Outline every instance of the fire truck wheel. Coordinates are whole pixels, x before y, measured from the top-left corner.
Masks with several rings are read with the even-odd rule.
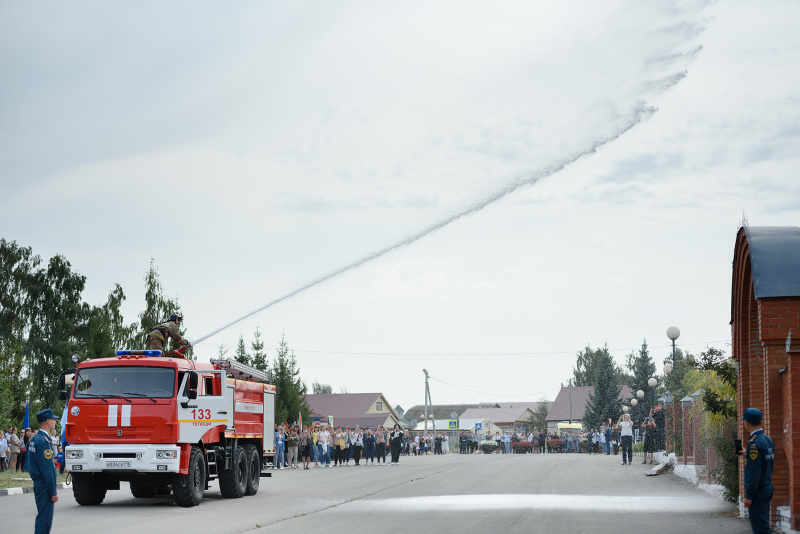
[[[204,458],[198,448],[192,447],[187,475],[175,475],[172,485],[173,497],[176,504],[183,507],[190,507],[199,505],[203,498],[206,479]]]
[[[150,498],[154,497],[156,493],[155,488],[151,485],[146,483],[131,481],[129,484],[132,495],[136,498]]]
[[[244,447],[248,465],[248,474],[245,495],[251,496],[256,494],[259,488],[261,467],[261,456],[257,448],[253,445],[248,444]]]
[[[247,487],[248,471],[248,464],[244,447],[239,447],[232,461],[231,469],[222,469],[219,475],[219,482],[221,494],[225,498],[239,498],[243,496]]]
[[[106,485],[102,475],[90,473],[76,473],[72,473],[74,499],[81,505],[100,505],[106,496]]]

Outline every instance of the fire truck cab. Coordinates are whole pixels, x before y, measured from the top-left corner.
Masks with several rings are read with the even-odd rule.
[[[117,357],[84,361],[76,368],[72,390],[63,393],[68,399],[65,460],[67,469],[72,473],[74,496],[80,505],[96,505],[102,503],[108,490],[119,489],[121,480],[128,482],[134,498],[171,494],[177,504],[186,507],[199,505],[211,481],[218,479],[222,497],[237,498],[258,492],[260,477],[271,475],[263,471],[266,459],[274,454],[274,388],[268,374],[230,360],[213,360],[209,363],[194,362],[177,353],[162,355],[161,351],[117,351]]]

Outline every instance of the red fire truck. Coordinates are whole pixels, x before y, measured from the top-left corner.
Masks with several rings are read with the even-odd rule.
[[[231,360],[213,360],[209,363],[193,362],[176,351],[165,355],[158,351],[133,351],[118,351],[116,357],[83,361],[75,370],[73,386],[63,397],[69,397],[65,439],[69,444],[65,451],[66,469],[72,474],[74,497],[80,505],[98,505],[104,500],[107,490],[120,489],[120,481],[128,482],[134,498],[171,494],[177,504],[186,507],[199,505],[212,480],[218,479],[221,494],[228,499],[257,493],[261,476],[271,476],[264,470],[266,459],[274,455],[274,388],[268,374]]]

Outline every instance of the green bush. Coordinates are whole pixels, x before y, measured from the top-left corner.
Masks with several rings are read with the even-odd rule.
[[[635,453],[643,453],[644,441],[639,441],[641,442],[634,443],[632,446],[632,451]]]

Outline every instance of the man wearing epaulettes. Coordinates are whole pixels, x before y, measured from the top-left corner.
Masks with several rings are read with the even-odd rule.
[[[53,519],[54,505],[58,500],[56,485],[56,471],[54,463],[55,453],[52,448],[52,444],[49,433],[55,429],[57,418],[49,408],[36,413],[40,427],[39,431],[31,438],[26,455],[26,462],[29,473],[34,485],[35,499],[38,511],[35,522],[35,534],[46,534],[50,532]]]
[[[761,423],[762,419],[762,412],[755,408],[747,408],[742,418],[744,429],[749,435],[746,447],[740,452],[745,458],[744,482],[745,490],[744,506],[749,509],[749,519],[754,533],[770,533],[770,504],[773,493],[773,489],[771,481],[774,461],[774,444],[771,438],[764,433]]]

